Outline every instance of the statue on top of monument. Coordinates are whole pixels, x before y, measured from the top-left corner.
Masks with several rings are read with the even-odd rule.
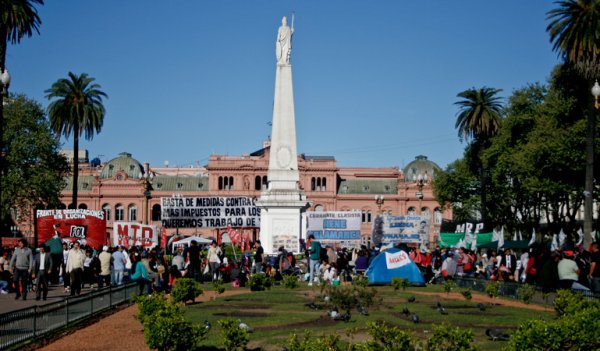
[[[290,60],[292,44],[291,41],[294,30],[293,27],[293,16],[292,19],[292,27],[290,28],[287,24],[287,18],[284,16],[282,19],[282,24],[279,28],[278,33],[276,44],[276,56],[278,64],[290,64]]]

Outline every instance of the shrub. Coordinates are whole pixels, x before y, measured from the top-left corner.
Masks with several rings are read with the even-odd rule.
[[[494,282],[488,282],[485,287],[485,291],[488,296],[492,298],[497,297],[499,296],[501,284],[498,280]]]
[[[554,302],[554,307],[556,312],[559,317],[567,316],[568,315],[573,315],[580,311],[590,308],[600,309],[600,302],[597,300],[586,300],[581,294],[572,292],[571,290],[558,290]]]
[[[202,340],[206,332],[204,327],[185,320],[181,313],[175,314],[164,310],[153,315],[152,318],[148,318],[144,324],[144,337],[149,348],[161,351],[174,350],[188,350],[197,349],[199,344]]]
[[[171,293],[171,297],[174,302],[183,302],[184,304],[188,301],[194,301],[197,296],[200,296],[203,292],[200,284],[193,279],[189,278],[178,278],[176,283]]]
[[[251,275],[248,282],[251,291],[263,291],[266,289],[270,289],[271,285],[272,287],[272,282],[271,278],[266,275],[262,273],[257,273]]]
[[[473,333],[471,329],[454,328],[447,324],[433,325],[433,335],[428,339],[426,351],[472,351],[477,349],[472,345],[473,341]]]
[[[472,298],[472,296],[471,289],[469,288],[466,289],[461,291],[461,293],[466,300],[471,300]]]
[[[225,288],[223,285],[223,281],[220,279],[217,280],[213,282],[213,287],[214,291],[218,294],[222,294],[225,290]]]
[[[364,275],[357,275],[352,279],[353,284],[363,287],[367,287],[369,283],[368,278]]]
[[[410,333],[403,331],[396,327],[388,327],[382,322],[371,322],[367,324],[367,330],[372,339],[355,345],[355,350],[372,351],[377,351],[381,350],[392,351],[407,351],[418,350],[418,344]]]
[[[393,286],[395,290],[399,290],[401,287],[403,291],[409,286],[409,282],[407,279],[396,277],[395,276],[392,280],[391,285]]]
[[[229,319],[224,320],[219,320],[218,323],[221,328],[221,332],[224,346],[226,351],[230,351],[245,347],[249,341],[249,334],[246,330],[239,328],[239,322],[235,320]]]
[[[357,305],[358,301],[355,296],[353,286],[331,286],[328,292],[331,304],[343,310],[347,310],[351,309]]]
[[[283,286],[289,289],[295,289],[295,288],[299,287],[299,281],[297,276],[295,275],[284,275],[283,278]]]
[[[537,320],[531,320],[520,325],[516,332],[510,338],[508,344],[508,350],[546,350],[550,351],[557,350],[598,350],[600,347],[600,321],[597,317],[600,313],[600,309],[596,308],[588,308],[572,315],[567,315],[554,321],[548,322]]]
[[[319,350],[330,351],[341,351],[342,349],[339,345],[340,337],[336,334],[332,334],[324,335],[321,337],[312,337],[310,330],[305,330],[304,334],[301,339],[297,334],[293,334],[288,338],[287,345],[287,351],[315,351]]]
[[[524,284],[519,287],[517,291],[517,295],[525,304],[529,304],[533,298],[535,294],[535,287],[532,285],[526,284]]]
[[[367,288],[354,286],[354,293],[356,301],[364,307],[369,307],[375,303],[375,298],[377,294],[377,290],[373,288]]]
[[[165,298],[164,294],[159,294],[155,293],[149,296],[146,295],[136,296],[133,297],[132,301],[138,305],[139,312],[137,318],[143,323],[145,319],[153,314],[159,310],[165,308],[165,306],[168,302]]]
[[[444,285],[443,288],[446,293],[449,294],[455,286],[455,282],[451,280],[447,280]]]

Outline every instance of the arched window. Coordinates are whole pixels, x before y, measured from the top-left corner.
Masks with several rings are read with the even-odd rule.
[[[72,203],[71,203],[68,205],[68,209],[76,209],[75,205]]]
[[[263,176],[262,181],[262,188],[263,190],[267,190],[268,183],[268,179],[267,176]]]
[[[410,207],[409,209],[408,207],[407,215],[412,216],[416,215],[416,208],[414,207]]]
[[[431,215],[428,207],[422,207],[421,210],[421,216],[426,218],[430,218]]]
[[[321,191],[321,179],[319,176],[316,181],[317,185],[316,187],[317,191]]]
[[[367,214],[367,222],[370,223],[372,222],[372,215],[371,211],[368,211]]]
[[[115,221],[123,221],[124,219],[124,209],[123,205],[119,204],[115,206]]]
[[[261,182],[261,178],[260,176],[256,176],[255,179],[255,190],[261,190],[261,186],[262,186]]]
[[[81,209],[88,209],[88,206],[84,203],[82,203],[78,205],[78,208]]]
[[[311,188],[310,186],[311,191],[315,191],[316,189],[316,181],[315,177],[312,177],[311,180]]]
[[[224,177],[220,176],[218,178],[218,190],[223,190],[223,178]]]
[[[439,208],[435,208],[434,213],[434,223],[437,225],[441,225],[442,223],[442,210],[438,207]]]
[[[106,221],[110,221],[111,219],[111,210],[110,205],[106,204],[105,203],[102,207],[103,212],[104,210]]]
[[[225,190],[229,190],[229,177],[224,177],[223,184],[223,189]]]
[[[322,178],[322,191],[326,191],[326,178]]]
[[[68,207],[63,203],[61,203],[58,207],[58,209],[65,209]]]
[[[128,220],[131,221],[137,221],[137,208],[135,205],[131,204],[128,208]]]
[[[317,212],[323,212],[324,210],[324,206],[322,205],[317,205],[314,207],[314,211]]]
[[[230,176],[229,179],[229,190],[233,190],[234,186],[234,180],[233,176]]]
[[[151,219],[153,221],[160,221],[161,219],[161,206],[160,204],[156,204],[152,206],[152,210]]]

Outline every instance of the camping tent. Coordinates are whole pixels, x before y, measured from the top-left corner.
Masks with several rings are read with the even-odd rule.
[[[393,248],[382,252],[373,259],[366,272],[370,284],[390,284],[393,278],[397,277],[407,279],[412,285],[425,285],[424,279],[419,269],[416,265],[410,258],[406,252],[397,248]]]
[[[191,241],[195,240],[199,245],[211,244],[212,240],[197,236],[193,236],[171,243],[173,252],[175,249],[175,247],[182,246],[189,246],[191,242]]]

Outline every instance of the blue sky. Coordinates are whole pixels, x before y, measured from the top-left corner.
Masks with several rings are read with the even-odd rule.
[[[529,83],[546,81],[558,59],[548,40],[546,12],[554,6],[550,1],[536,0],[481,1],[321,0],[217,0],[193,1],[109,0],[97,1],[61,0],[48,2],[38,10],[42,19],[41,34],[8,47],[7,66],[12,75],[11,91],[25,94],[47,106],[44,91],[70,71],[92,75],[109,96],[103,129],[91,142],[83,141],[80,146],[89,150],[91,158],[98,156],[105,162],[123,151],[131,152],[137,160],[161,167],[166,159],[172,165],[205,165],[210,154],[240,155],[257,150],[270,134],[275,70],[274,39],[282,16],[295,12],[295,31],[292,56],[298,150],[299,154],[335,156],[339,166],[379,167],[403,166],[422,153],[442,167],[462,156],[465,145],[459,141],[455,127],[457,93],[472,87],[488,86],[503,89],[502,97]],[[63,140],[65,148],[72,148],[72,139]]]

